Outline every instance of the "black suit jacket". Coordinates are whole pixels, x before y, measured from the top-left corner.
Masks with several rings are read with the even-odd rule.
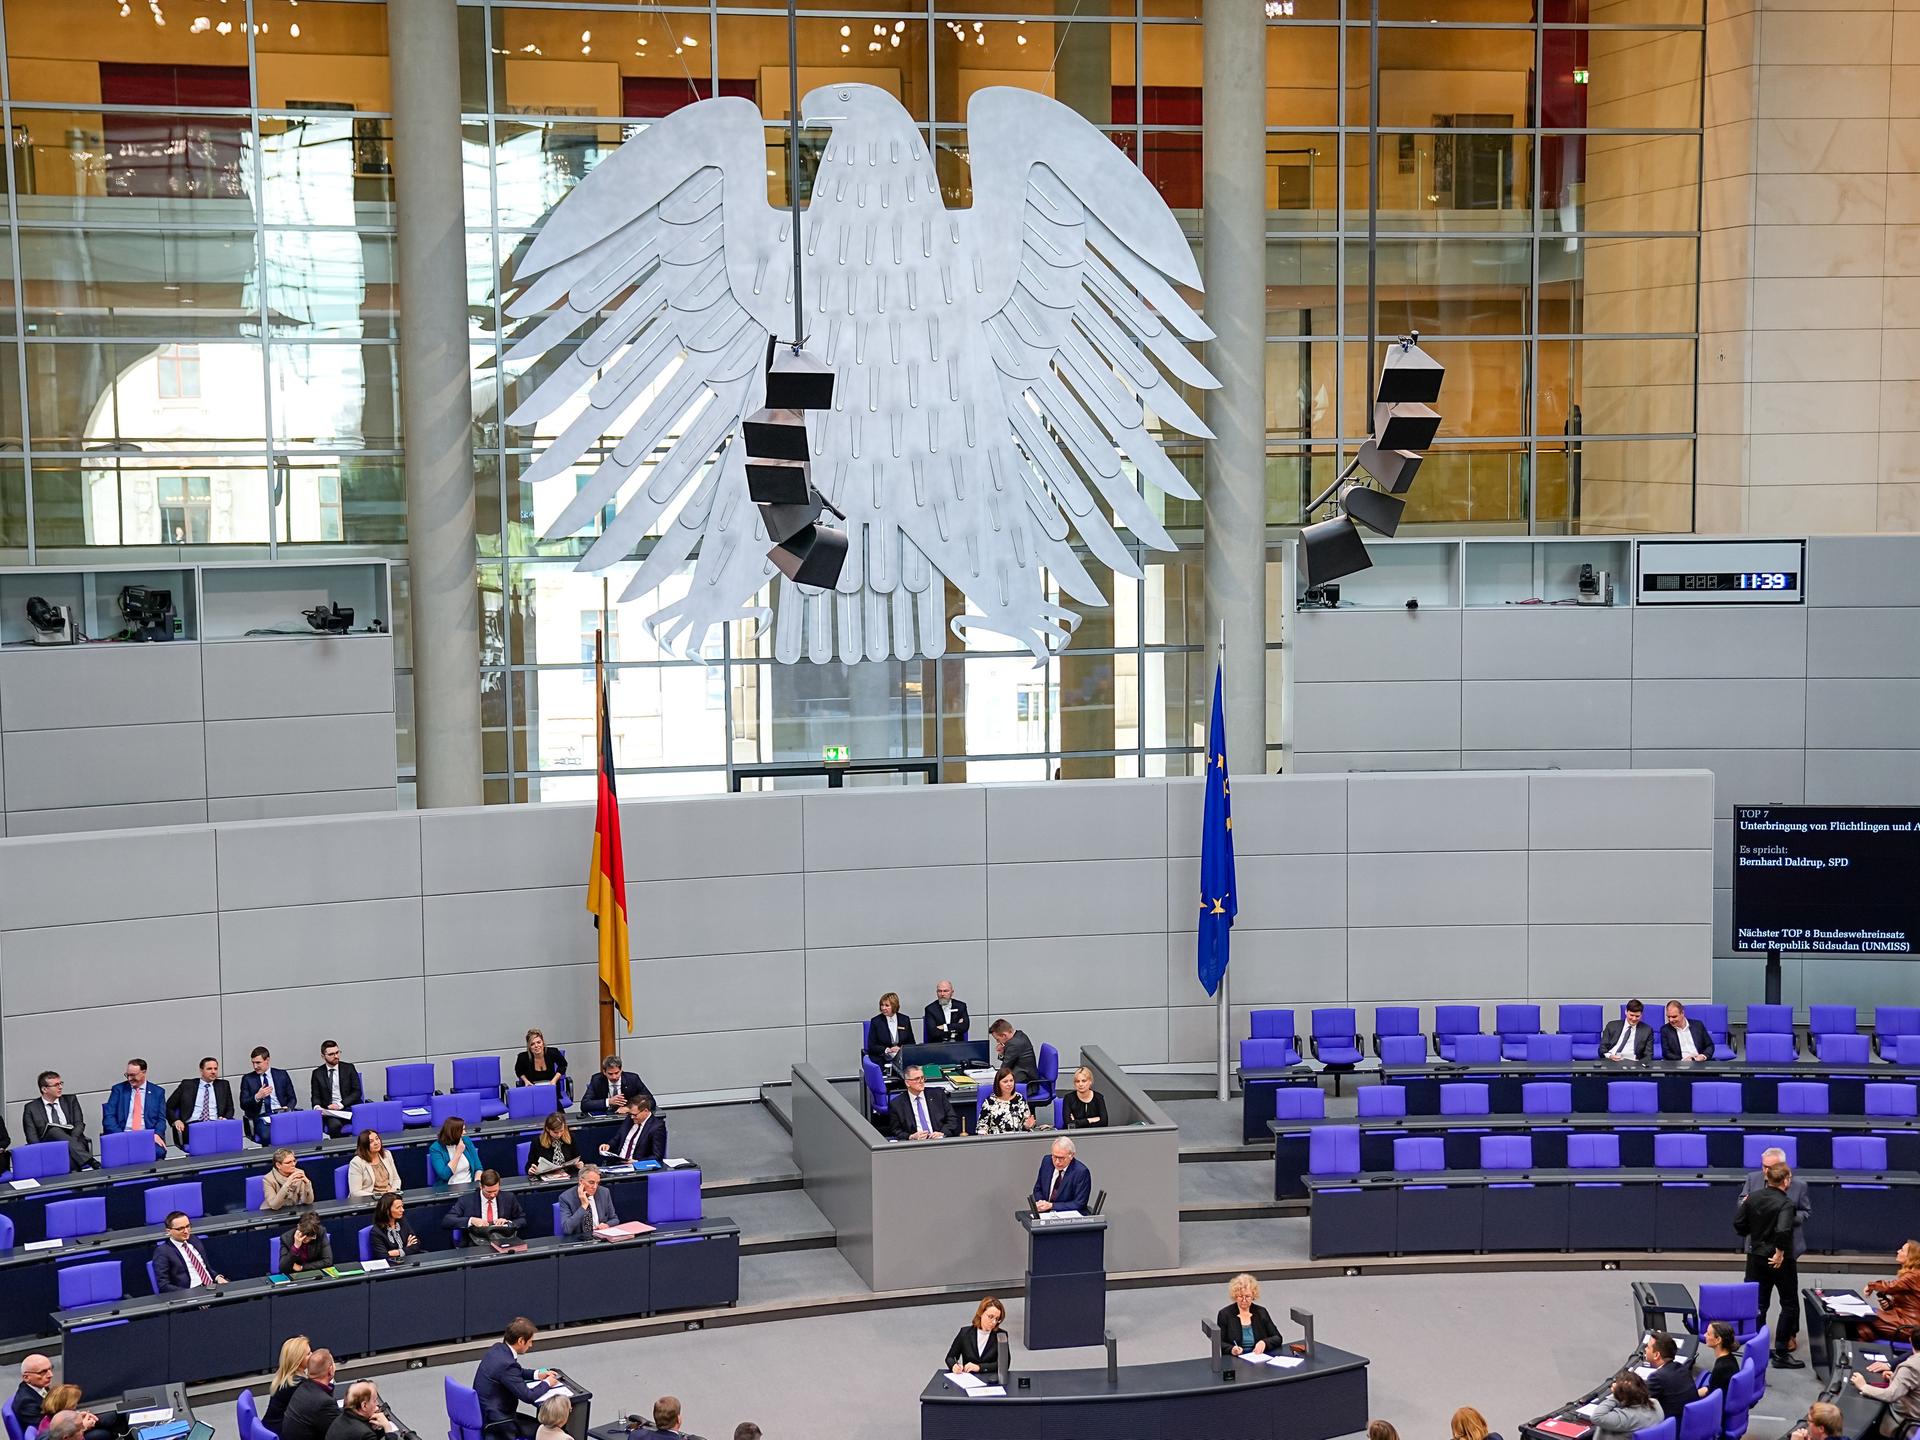
[[[945,1094],[929,1086],[923,1093],[929,1120],[933,1129],[944,1136],[958,1136],[960,1129],[959,1118],[950,1105]],[[903,1092],[892,1097],[888,1105],[891,1135],[898,1139],[907,1139],[917,1131],[918,1125],[913,1113],[912,1096]]]
[[[1217,1322],[1220,1333],[1220,1354],[1231,1356],[1234,1346],[1242,1343],[1238,1306],[1231,1302],[1218,1313]],[[1271,1353],[1278,1348],[1281,1337],[1266,1308],[1256,1303],[1250,1306],[1255,1342],[1266,1342],[1266,1352]]]
[[[581,1097],[581,1110],[583,1114],[605,1113],[609,1108],[610,1092],[605,1071],[596,1071],[585,1087]],[[623,1069],[620,1078],[621,1095],[629,1101],[646,1090],[645,1084],[636,1073]]]
[[[982,1373],[997,1377],[1001,1372],[1007,1349],[1005,1333],[999,1329],[991,1333],[984,1359],[978,1344],[978,1336],[974,1325],[968,1324],[957,1333],[945,1359],[945,1366],[949,1369],[957,1363],[979,1365]]]
[[[952,1016],[950,1025],[943,1025],[941,1004],[937,1001],[928,1005],[924,1011],[922,1034],[924,1043],[931,1044],[965,1042],[968,1037],[970,1026],[970,1013],[964,1002],[956,998],[951,1002]]]
[[[1013,1069],[1015,1081],[1023,1085],[1036,1081],[1038,1064],[1034,1047],[1023,1031],[1016,1029],[1008,1038],[999,1060],[1000,1066]]]
[[[44,1406],[44,1397],[23,1381],[17,1387],[12,1399],[15,1416],[24,1434],[30,1434],[41,1418]]]
[[[155,1283],[158,1294],[190,1289],[192,1277],[190,1270],[171,1239],[159,1241],[155,1248],[153,1257]],[[187,1242],[198,1253],[210,1276],[219,1273],[207,1256],[203,1239],[196,1235],[189,1238]]]
[[[280,1440],[323,1440],[338,1414],[335,1391],[307,1377],[294,1387],[281,1419]]]
[[[890,1042],[886,1016],[877,1013],[867,1022],[865,1052],[868,1058],[881,1065],[888,1064],[886,1050],[890,1043],[896,1043],[903,1047],[913,1045],[915,1041],[910,1019],[902,1014],[895,1017],[898,1027],[898,1041]]]
[[[471,1228],[481,1217],[485,1200],[476,1187],[463,1192],[442,1218],[442,1224],[444,1229],[468,1231],[469,1239],[473,1238]],[[503,1224],[524,1224],[524,1213],[517,1196],[503,1189],[495,1199],[496,1222]]]
[[[22,1121],[25,1144],[41,1143],[49,1139],[66,1139],[68,1135],[49,1126],[44,1099],[37,1098],[24,1105]],[[63,1095],[57,1104],[66,1118],[73,1134],[84,1143],[86,1139],[84,1113],[77,1098]]]
[[[1604,1026],[1598,1054],[1604,1059],[1619,1043],[1626,1023],[1624,1019],[1614,1019]],[[1650,1059],[1654,1035],[1653,1028],[1643,1020],[1634,1041],[1633,1053],[1636,1060],[1645,1061]]]
[[[667,1156],[668,1134],[666,1121],[656,1113],[649,1113],[630,1158],[635,1164],[648,1160],[664,1162]],[[622,1127],[616,1140],[611,1141],[612,1153],[608,1158],[613,1161],[622,1156],[635,1127],[630,1117],[628,1123]]]
[[[287,1070],[271,1066],[267,1077],[271,1082],[276,1112],[298,1108],[297,1095]],[[260,1104],[257,1096],[261,1078],[249,1069],[240,1079],[240,1108],[249,1121],[257,1119],[260,1112]]]
[[[1685,1406],[1699,1398],[1692,1372],[1675,1361],[1659,1366],[1646,1380],[1647,1388],[1652,1399],[1660,1405],[1666,1418],[1677,1418]]]
[[[373,1440],[386,1434],[361,1416],[341,1409],[332,1421],[327,1432],[327,1440]]]
[[[521,1401],[532,1403],[546,1388],[534,1379],[533,1372],[522,1366],[518,1355],[504,1342],[495,1342],[483,1355],[476,1369],[473,1384],[481,1410],[483,1429],[498,1422],[511,1420],[518,1413]]]
[[[1697,1052],[1711,1060],[1715,1052],[1712,1040],[1703,1024],[1690,1018],[1686,1023]],[[1660,1033],[1662,1054],[1665,1059],[1676,1060],[1681,1059],[1681,1049],[1677,1030],[1671,1025],[1662,1025]]]
[[[365,1098],[357,1068],[352,1064],[343,1060],[339,1065],[342,1102],[347,1109],[359,1105]],[[326,1108],[331,1102],[330,1089],[327,1082],[327,1066],[321,1065],[314,1068],[310,1075],[310,1104],[317,1109]]]
[[[200,1079],[197,1075],[180,1083],[169,1098],[167,1110],[169,1120],[191,1123],[199,1095]],[[216,1118],[233,1119],[235,1112],[233,1094],[230,1082],[223,1077],[212,1081]]]

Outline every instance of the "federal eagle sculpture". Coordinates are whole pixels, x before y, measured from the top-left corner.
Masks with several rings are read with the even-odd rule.
[[[793,337],[792,217],[768,203],[765,119],[743,98],[701,100],[657,122],[598,166],[553,210],[517,268],[507,314],[523,324],[507,362],[547,361],[548,371],[508,420],[519,426],[577,408],[525,475],[530,483],[564,475],[607,437],[620,435],[546,532],[551,539],[577,533],[629,491],[579,564],[598,572],[628,557],[654,526],[665,527],[621,598],[647,595],[692,560],[690,588],[647,621],[669,653],[698,654],[713,627],[744,618],[772,625],[778,661],[934,657],[946,649],[945,577],[968,602],[951,629],[1004,636],[1043,659],[1068,644],[1080,616],[1049,600],[1043,570],[1065,596],[1090,607],[1107,603],[1074,546],[1120,575],[1140,575],[1121,530],[1156,550],[1177,548],[1137,481],[1184,500],[1198,498],[1149,430],[1153,420],[1204,440],[1212,434],[1177,388],[1218,386],[1187,346],[1212,334],[1175,286],[1201,287],[1188,242],[1153,186],[1113,143],[1068,108],[1038,93],[998,86],[976,92],[967,111],[973,206],[948,210],[922,132],[891,94],[863,84],[815,88],[801,104],[802,124],[831,127],[802,224],[804,336]],[[846,518],[849,552],[834,591],[803,589],[777,574],[745,480],[741,420],[762,407],[769,342],[798,340],[835,371],[833,409],[808,415],[814,484]],[[773,614],[754,601],[775,580]]]

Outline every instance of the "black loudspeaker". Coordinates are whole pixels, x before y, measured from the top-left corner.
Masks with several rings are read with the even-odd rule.
[[[1395,533],[1405,508],[1405,501],[1396,496],[1364,486],[1356,486],[1347,490],[1342,498],[1342,507],[1350,518],[1383,536],[1390,537]]]
[[[804,413],[795,409],[769,407],[756,412],[744,420],[745,441],[748,455],[755,459],[781,459],[805,461],[809,458]]]
[[[1371,568],[1371,560],[1352,520],[1343,514],[1332,519],[1303,527],[1300,536],[1305,556],[1306,580],[1311,587]]]
[[[759,508],[769,543],[776,546],[783,544],[815,524],[823,511],[823,502],[815,491],[799,504],[761,504]]]
[[[831,408],[833,402],[834,376],[831,369],[809,353],[770,342],[770,354],[766,377],[766,404],[770,409],[818,410]]]
[[[1415,343],[1395,342],[1388,347],[1375,398],[1377,404],[1415,403],[1429,405],[1437,403],[1445,369]]]
[[[1388,492],[1395,495],[1405,494],[1410,488],[1424,457],[1418,452],[1403,450],[1381,450],[1371,439],[1362,444],[1357,454],[1358,463]]]
[[[848,540],[844,532],[820,525],[809,525],[785,541],[774,546],[769,555],[780,572],[797,584],[828,589],[837,582],[847,554]]]
[[[1441,416],[1426,404],[1414,402],[1377,405],[1375,411],[1374,442],[1379,450],[1425,451],[1431,447],[1436,436]]]
[[[801,505],[806,503],[811,491],[809,462],[802,460],[760,459],[748,458],[745,463],[750,496],[754,503],[762,505]]]

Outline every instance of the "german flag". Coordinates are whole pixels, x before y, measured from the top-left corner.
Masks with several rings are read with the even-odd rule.
[[[625,906],[625,874],[611,734],[608,690],[604,671],[597,666],[599,756],[596,817],[586,906],[593,915],[598,937],[598,973],[604,990],[630,1031],[633,1024],[629,932]]]

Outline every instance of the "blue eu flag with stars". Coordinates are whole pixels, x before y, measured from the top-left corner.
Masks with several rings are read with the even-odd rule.
[[[1217,668],[1206,758],[1206,783],[1203,821],[1198,932],[1198,979],[1209,995],[1216,995],[1228,965],[1230,932],[1238,908],[1229,784],[1224,729],[1222,676]]]

